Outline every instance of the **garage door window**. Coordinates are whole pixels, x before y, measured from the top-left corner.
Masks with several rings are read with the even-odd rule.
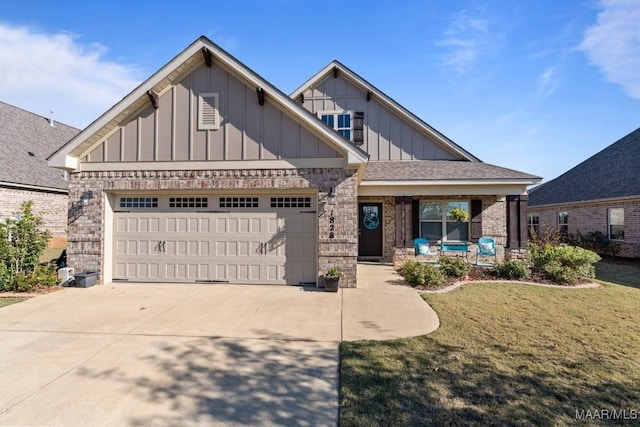
[[[259,207],[258,197],[220,197],[220,208],[255,208]]]
[[[158,208],[158,197],[120,197],[120,208]]]
[[[271,208],[311,208],[311,197],[271,197]]]
[[[208,198],[204,197],[169,197],[169,208],[208,208]]]

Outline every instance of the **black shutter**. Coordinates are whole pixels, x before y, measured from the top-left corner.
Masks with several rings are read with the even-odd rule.
[[[364,142],[364,112],[353,112],[353,142],[357,145],[362,145]]]
[[[519,248],[519,230],[518,199],[518,195],[510,195],[506,197],[507,229],[507,237],[508,247],[514,249]]]
[[[471,200],[471,242],[477,242],[479,238],[483,236],[482,223],[482,200],[478,199],[473,199],[475,200]]]
[[[420,219],[419,204],[419,200],[412,200],[412,238],[414,239],[420,237]]]

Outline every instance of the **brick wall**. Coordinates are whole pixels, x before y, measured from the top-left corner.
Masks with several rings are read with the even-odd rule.
[[[459,196],[419,197],[415,198],[427,201],[465,200],[478,199],[482,199],[482,232],[483,236],[495,238],[498,257],[499,261],[505,258],[505,248],[507,240],[506,204],[503,199],[497,200],[497,196],[483,196],[485,197],[459,195]],[[397,269],[407,261],[413,259],[417,259],[414,248],[393,248],[392,260]],[[474,261],[476,246],[470,243],[470,252],[468,257],[469,261]],[[394,217],[396,210],[392,210]],[[507,255],[512,256],[511,251]]]
[[[528,212],[539,216],[540,228],[544,230],[545,226],[553,230],[557,230],[558,212],[568,212],[568,233],[575,236],[579,232],[583,234],[595,231],[608,235],[608,208],[624,208],[625,230],[625,239],[617,241],[621,246],[617,256],[640,258],[640,198],[623,201],[608,201],[567,204],[551,207],[529,207]]]
[[[24,201],[30,200],[34,203],[32,209],[34,213],[42,218],[46,229],[50,231],[53,237],[62,237],[66,236],[67,228],[67,210],[68,198],[67,194],[54,193],[34,191],[19,189],[0,187],[0,219],[10,217],[19,212],[21,206]]]
[[[203,190],[288,190],[311,189],[317,190],[319,199],[318,262],[318,281],[322,285],[322,276],[330,266],[337,265],[342,271],[341,287],[356,287],[357,249],[357,174],[355,170],[328,169],[270,170],[163,171],[83,172],[70,174],[68,255],[69,265],[79,271],[87,270],[102,271],[104,222],[104,192],[147,191],[166,191],[174,194],[180,191]],[[329,238],[329,218],[331,208],[335,212],[335,238]],[[334,208],[326,203],[328,193],[332,188],[336,188],[337,202]],[[88,206],[81,206],[81,195],[90,193],[94,195]]]

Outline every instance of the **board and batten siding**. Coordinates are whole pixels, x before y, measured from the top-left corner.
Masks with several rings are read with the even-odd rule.
[[[370,161],[409,160],[455,160],[459,158],[447,151],[414,126],[373,98],[367,101],[367,93],[360,89],[341,76],[334,77],[330,76],[303,93],[303,107],[315,114],[324,111],[359,111],[364,113],[364,143],[362,147],[370,156]]]
[[[338,158],[340,154],[271,103],[266,95],[264,105],[259,105],[255,87],[248,87],[231,74],[214,63],[209,69],[203,64],[160,96],[157,103],[158,109],[150,105],[115,130],[85,156],[83,162],[185,161],[264,160],[310,158]],[[198,94],[211,92],[218,93],[220,125],[216,130],[198,130]]]

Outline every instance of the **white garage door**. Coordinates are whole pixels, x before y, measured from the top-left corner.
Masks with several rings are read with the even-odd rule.
[[[317,220],[314,197],[308,196],[230,196],[161,197],[116,196],[117,207],[114,213],[113,279],[140,282],[208,282],[274,284],[310,284],[316,282],[316,240]]]

